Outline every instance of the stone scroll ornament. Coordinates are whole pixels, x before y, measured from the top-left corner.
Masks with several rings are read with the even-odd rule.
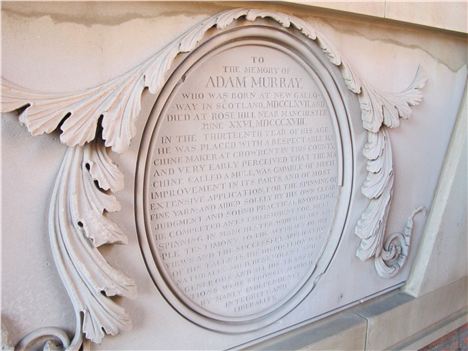
[[[178,54],[194,50],[210,28],[223,30],[237,21],[254,21],[259,18],[265,18],[300,33],[319,46],[332,64],[338,67],[349,90],[356,94],[360,102],[363,128],[367,131],[368,139],[363,151],[367,164],[368,175],[361,192],[370,200],[354,231],[361,241],[356,254],[363,262],[373,258],[378,275],[387,278],[396,275],[404,264],[410,243],[414,215],[423,209],[417,209],[409,218],[403,233],[396,233],[385,239],[385,229],[391,201],[394,175],[389,130],[399,126],[401,118],[409,118],[412,108],[423,100],[421,91],[426,81],[420,69],[408,89],[398,93],[382,93],[361,79],[327,39],[310,23],[290,15],[262,10],[236,9],[216,14],[193,27],[142,63],[120,76],[96,87],[72,93],[41,93],[18,86],[2,77],[1,112],[20,111],[19,118],[33,136],[52,132],[61,127],[60,141],[68,146],[53,189],[49,214],[49,233],[52,252],[61,279],[73,304],[76,316],[76,332],[71,342],[63,331],[55,328],[42,328],[24,337],[15,347],[19,351],[39,343],[69,350],[78,350],[86,339],[96,343],[101,342],[105,334],[115,335],[131,327],[131,320],[123,309],[113,300],[113,296],[134,296],[136,292],[135,282],[109,265],[97,248],[104,244],[124,243],[128,240],[117,224],[106,217],[107,212],[120,210],[119,204],[113,193],[123,188],[123,175],[109,157],[109,151],[124,153],[136,133],[135,121],[139,116],[142,93],[147,88],[151,94],[157,94],[165,81],[167,72]]]

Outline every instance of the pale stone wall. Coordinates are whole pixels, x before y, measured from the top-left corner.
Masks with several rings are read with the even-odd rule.
[[[370,16],[420,25],[464,33],[467,33],[467,3],[463,1],[448,1],[428,2],[410,1],[406,2],[400,1],[364,1],[340,2],[324,0],[325,1],[315,1],[303,0],[301,1],[287,0],[288,2],[327,9],[337,10],[345,12]]]
[[[159,49],[192,25],[221,10],[239,6],[239,4],[215,2],[193,5],[182,3],[2,3],[2,75],[19,84],[39,90],[59,91],[74,91],[97,85],[128,70]],[[390,91],[400,90],[409,83],[419,62],[431,77],[425,93],[427,103],[421,107],[423,112],[437,111],[431,125],[441,125],[437,130],[423,130],[430,138],[441,145],[436,155],[427,156],[422,149],[414,167],[423,166],[425,157],[443,158],[449,139],[438,140],[438,135],[451,130],[452,125],[444,120],[455,119],[466,80],[467,51],[466,36],[444,30],[466,32],[466,24],[460,16],[467,4],[458,4],[454,7],[433,5],[431,12],[408,10],[405,4],[385,4],[382,14],[382,4],[313,4],[377,17],[372,19],[341,12],[317,11],[314,7],[292,6],[281,3],[247,4],[285,12],[319,23],[322,29],[359,70],[366,71],[371,81]],[[74,327],[74,317],[67,295],[58,278],[50,252],[47,231],[48,200],[65,147],[59,144],[58,135],[33,137],[19,124],[15,112],[2,116],[2,327],[9,331],[10,342],[14,344],[26,333],[36,328],[52,325],[61,326],[72,334]],[[442,301],[446,287],[454,285],[467,275],[466,248],[466,134],[466,120],[460,121],[447,157],[454,160],[444,171],[443,175],[431,174],[420,181],[432,184],[439,183],[434,211],[431,218],[439,219],[435,227],[428,227],[417,236],[424,237],[408,291],[413,295],[427,298],[421,303],[424,308],[431,305],[431,295]],[[149,347],[157,342],[160,348],[169,348],[174,339],[157,328],[160,323],[170,326],[176,319],[159,319],[167,314],[167,307],[156,306],[154,313],[147,313],[145,306],[154,302],[154,285],[143,270],[134,267],[144,265],[136,239],[133,218],[120,215],[124,229],[132,239],[128,246],[103,249],[112,265],[142,281],[138,300],[123,303],[135,318],[133,331],[116,338],[110,338],[102,345],[104,349],[133,346]],[[352,345],[365,345],[365,339],[377,343],[378,336],[367,335],[366,322],[375,317],[368,311],[365,317],[349,316],[336,324],[355,337]],[[119,195],[124,212],[133,213],[133,184],[134,160],[138,147],[134,145],[128,156],[116,159],[126,174],[126,190]],[[400,137],[417,129],[418,123],[411,120],[402,122],[413,126],[397,132],[394,139],[396,157],[405,151],[398,143]],[[197,340],[206,347],[219,348],[225,343],[234,342],[234,337],[218,335],[208,340]],[[461,306],[455,305],[433,314],[433,324],[458,311]],[[410,204],[391,211],[394,218],[405,217],[410,208]],[[142,114],[149,114],[154,98],[145,94]],[[410,337],[398,331],[387,343],[386,347]],[[431,26],[431,29],[379,19],[379,17]],[[182,349],[191,347],[190,332],[179,341]],[[402,179],[412,176],[399,170],[409,166],[395,162]],[[396,312],[396,318],[405,318],[407,305]],[[153,333],[149,338],[145,333],[145,325],[152,325]],[[31,171],[25,174],[24,165],[38,165]],[[451,179],[448,189],[442,190],[447,177]],[[433,198],[434,190],[426,194],[426,202]],[[460,297],[460,287],[456,285],[454,296]],[[335,340],[329,340],[322,345],[336,345]],[[395,231],[401,228],[395,224],[388,231]],[[415,333],[430,327],[423,324]],[[408,297],[397,297],[402,304]],[[139,130],[143,130],[143,121],[139,121]]]
[[[467,104],[465,91],[465,98],[460,108],[458,120],[453,133],[451,143],[445,158],[445,165],[439,179],[438,187],[429,218],[427,222],[423,239],[419,248],[418,257],[409,280],[404,290],[414,296],[421,296],[468,275],[468,265],[466,252],[467,248],[467,146]]]

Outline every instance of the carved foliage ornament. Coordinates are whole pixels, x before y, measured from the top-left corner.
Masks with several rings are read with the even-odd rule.
[[[33,136],[53,132],[60,124],[62,142],[69,146],[57,176],[50,205],[49,234],[55,263],[75,309],[77,324],[76,334],[71,342],[58,331],[45,328],[27,335],[16,347],[21,349],[39,340],[60,340],[62,347],[71,350],[80,348],[84,338],[99,343],[105,334],[114,335],[130,327],[131,322],[125,311],[110,298],[117,295],[134,296],[136,291],[134,282],[108,264],[97,249],[101,244],[125,243],[127,239],[118,226],[106,217],[107,212],[120,210],[119,203],[112,194],[123,187],[123,176],[108,155],[109,148],[118,153],[125,152],[136,132],[135,121],[139,116],[142,92],[147,88],[151,94],[157,94],[166,79],[166,73],[177,55],[194,50],[208,30],[214,27],[223,30],[237,20],[254,21],[258,18],[270,19],[284,27],[294,29],[317,44],[332,64],[338,67],[346,85],[359,98],[363,128],[368,132],[368,141],[363,151],[367,164],[368,175],[361,191],[370,201],[356,226],[355,233],[361,240],[356,255],[363,261],[374,258],[375,267],[380,276],[388,278],[398,273],[404,263],[409,247],[414,215],[422,209],[416,209],[409,219],[403,233],[394,234],[385,240],[385,228],[391,201],[394,178],[390,140],[388,130],[399,126],[400,118],[409,118],[412,107],[420,103],[422,99],[421,91],[426,81],[420,69],[411,85],[401,93],[382,93],[361,79],[333,46],[312,24],[294,16],[263,10],[235,9],[217,14],[196,25],[149,58],[126,73],[99,86],[73,93],[39,93],[16,85],[2,77],[2,112],[21,110],[19,118]],[[98,127],[102,129],[103,145],[97,136]]]

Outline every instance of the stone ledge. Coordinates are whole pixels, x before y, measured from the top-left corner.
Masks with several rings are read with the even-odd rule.
[[[399,292],[394,295],[379,298],[362,306],[359,306],[353,311],[368,321],[366,344],[366,349],[373,350],[393,349],[395,345],[399,344],[414,337],[414,335],[434,326],[436,324],[458,313],[462,310],[467,307],[466,294],[468,279],[464,278],[418,298],[413,298],[405,293]]]
[[[416,349],[425,345],[465,323],[467,319],[468,303],[466,296],[468,276],[425,295],[415,298],[403,292],[395,291],[317,322],[302,327],[290,332],[256,344],[245,349],[252,350],[373,350],[396,349]]]
[[[461,311],[453,316],[451,316],[438,323],[432,327],[421,332],[415,335],[412,339],[397,345],[393,346],[392,349],[397,350],[419,350],[440,338],[443,337],[466,324],[468,320],[468,309],[465,308]]]
[[[335,316],[332,316],[319,321],[299,328],[295,330],[244,349],[245,350],[263,350],[267,351],[292,350],[299,350],[303,351],[310,350],[341,350],[345,349],[362,350],[365,346],[366,320],[354,314],[343,311]]]

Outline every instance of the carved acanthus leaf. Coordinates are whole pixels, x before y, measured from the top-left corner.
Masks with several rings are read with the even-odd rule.
[[[125,152],[136,132],[135,122],[141,109],[140,103],[142,94],[146,87],[153,94],[158,92],[175,57],[180,53],[192,51],[203,38],[207,31],[212,28],[224,29],[243,16],[248,21],[254,21],[258,18],[270,18],[286,28],[293,27],[309,39],[316,40],[331,62],[340,68],[348,88],[358,94],[362,84],[331,43],[310,24],[299,18],[273,11],[252,9],[233,9],[213,16],[190,29],[158,52],[126,73],[101,85],[78,92],[66,93],[39,93],[16,85],[2,77],[2,113],[24,108],[19,120],[26,125],[32,136],[54,131],[62,122],[60,140],[68,146],[81,146],[95,139],[98,122],[102,116],[103,138],[106,146],[117,152]]]
[[[361,188],[362,193],[369,199],[369,204],[361,216],[355,228],[355,234],[362,239],[356,253],[357,257],[364,261],[374,257],[376,268],[379,267],[377,261],[386,262],[385,256],[381,256],[386,252],[383,246],[387,219],[392,197],[394,174],[390,138],[387,129],[399,126],[399,118],[409,118],[412,106],[419,104],[422,100],[421,89],[425,86],[426,79],[421,69],[418,69],[414,81],[407,89],[400,93],[380,93],[376,89],[365,84],[361,85],[361,92],[358,96],[360,102],[363,127],[368,130],[368,141],[363,150],[363,154],[367,159],[367,177]],[[387,274],[383,268],[379,268],[376,272],[385,277],[390,277],[397,273]],[[396,266],[389,264],[394,270]]]
[[[367,158],[367,168],[368,174],[366,179],[361,188],[363,194],[370,199],[375,199],[381,196],[386,191],[392,190],[387,185],[392,182],[393,175],[392,156],[390,137],[386,129],[382,128],[378,133],[374,133],[368,132],[368,141],[364,148],[364,154]]]
[[[341,57],[337,50],[334,47],[322,34],[317,33],[317,41],[319,46],[322,50],[327,56],[331,63],[339,67],[342,63]]]
[[[145,84],[148,88],[150,93],[156,94],[162,86],[164,82],[165,74],[169,69],[174,59],[179,53],[178,43],[166,46],[158,57],[150,63],[144,72]]]
[[[102,113],[103,117],[102,123],[103,129],[103,137],[106,146],[111,146],[117,152],[124,152],[128,147],[131,139],[135,135],[136,131],[135,121],[141,109],[141,95],[145,85],[143,75],[139,76],[132,76],[124,83],[120,89],[114,92],[114,97],[112,97],[112,103],[105,112]]]
[[[236,9],[222,12],[216,15],[216,21],[215,19],[216,27],[219,29],[224,29],[230,25],[235,21],[241,17],[245,15],[247,10],[243,8],[238,8],[240,9]]]
[[[367,130],[377,134],[383,124],[390,128],[394,128],[398,127],[400,123],[399,119],[402,118],[406,119],[410,117],[411,113],[411,107],[419,104],[422,100],[422,94],[421,89],[424,87],[427,80],[423,71],[419,68],[413,81],[407,89],[399,93],[383,93],[379,92],[368,84],[365,85],[359,97],[362,114],[363,127]]]
[[[253,22],[258,18],[268,18],[272,19],[286,28],[290,27],[291,23],[296,19],[286,14],[282,13],[274,12],[267,10],[251,9],[246,11],[245,16],[247,21]]]
[[[74,306],[77,318],[82,324],[82,330],[86,337],[94,342],[100,342],[105,333],[115,335],[121,330],[130,329],[131,321],[123,309],[110,299],[110,296],[135,296],[136,290],[134,282],[123,274],[110,266],[102,256],[96,247],[104,243],[125,242],[125,237],[119,228],[105,216],[105,212],[118,209],[117,199],[98,188],[95,182],[108,185],[109,189],[118,188],[121,184],[121,173],[111,176],[107,173],[117,170],[105,153],[104,147],[97,144],[89,144],[84,147],[74,147],[67,150],[58,174],[51,201],[49,220],[49,230],[53,255],[59,273]],[[99,168],[106,168],[105,172]]]
[[[368,157],[368,176],[362,187],[363,194],[369,199],[369,203],[366,209],[361,216],[356,226],[355,231],[356,235],[361,239],[360,245],[355,254],[363,261],[379,255],[382,247],[388,213],[391,202],[393,186],[393,177],[391,144],[387,130],[383,128],[376,134],[368,132],[368,142],[364,149],[364,153]]]
[[[84,149],[84,159],[87,165],[89,165],[89,172],[92,178],[97,181],[100,188],[106,191],[118,192],[124,188],[124,177],[122,173],[111,159],[106,149],[97,143],[92,143]]]

